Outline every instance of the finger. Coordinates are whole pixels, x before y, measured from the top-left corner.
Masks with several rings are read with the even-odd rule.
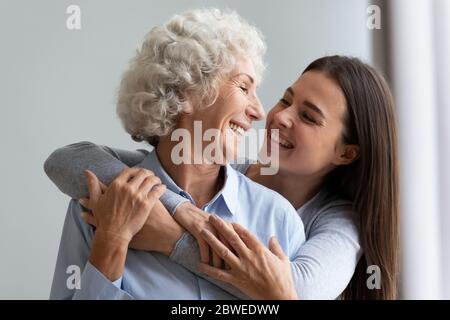
[[[158,177],[154,176],[147,176],[142,182],[138,190],[143,193],[144,193],[146,197],[152,190],[152,189],[158,185],[161,185],[161,181]]]
[[[219,240],[229,249],[233,252],[234,250],[227,241],[222,235],[219,235]]]
[[[216,267],[217,268],[222,268],[223,266],[223,261],[219,255],[213,250],[211,250],[212,252],[212,266]]]
[[[128,183],[134,188],[137,189],[139,189],[144,180],[149,177],[154,177],[154,175],[152,172],[145,169],[140,169],[131,179]]]
[[[203,238],[198,238],[197,241],[199,246],[200,254],[200,259],[202,263],[209,263],[209,245],[205,242]]]
[[[232,226],[224,221],[216,215],[210,215],[209,219],[210,223],[214,226],[218,233],[224,237],[230,246],[234,249],[238,256],[242,257],[248,255],[248,248],[237,233],[235,231]]]
[[[219,235],[219,239],[231,252],[235,253],[234,249],[230,246],[226,239],[221,235]],[[223,264],[223,268],[227,269],[228,270],[230,269],[229,265],[227,265],[223,260],[221,261]]]
[[[264,248],[264,245],[259,241],[260,240],[249,231],[240,225],[236,223],[232,223],[233,228],[248,248],[254,251],[258,249]]]
[[[95,174],[88,170],[85,170],[85,174],[87,181],[89,193],[90,205],[94,206],[94,205],[98,200],[101,194],[101,192],[98,178]]]
[[[107,188],[107,186],[99,180],[99,183],[102,194],[105,193],[105,192]]]
[[[200,233],[204,240],[208,243],[212,250],[218,254],[222,259],[232,267],[235,268],[239,268],[240,262],[238,257],[233,253],[214,236],[209,230],[205,229]]]
[[[81,217],[84,221],[86,223],[95,227],[96,227],[96,221],[94,217],[91,213],[84,211],[81,213]]]
[[[87,209],[92,210],[92,208],[90,204],[90,202],[88,198],[81,198],[80,197],[79,202],[83,207]]]
[[[132,168],[125,167],[120,173],[114,180],[114,181],[126,183],[139,172],[142,168],[136,167],[130,167]]]
[[[212,278],[234,285],[235,283],[235,277],[228,271],[213,267],[207,264],[201,263],[199,265],[199,271],[207,275]]]
[[[211,249],[212,259],[212,266],[219,268],[223,268],[224,261],[221,258],[218,254]],[[211,231],[231,252],[231,248],[230,247],[224,239],[220,234],[218,234],[216,230],[211,230]]]
[[[166,186],[162,184],[160,184],[155,186],[154,186],[150,192],[147,195],[148,198],[151,199],[155,200],[159,199],[166,190]]]
[[[269,250],[279,258],[284,261],[287,257],[284,252],[280,245],[276,236],[272,236],[269,241]]]

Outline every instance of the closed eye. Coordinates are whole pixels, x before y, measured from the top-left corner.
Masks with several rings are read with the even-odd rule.
[[[247,94],[249,90],[245,87],[241,86],[240,87],[240,88],[243,92]]]
[[[315,119],[311,117],[305,112],[304,112],[300,114],[302,115],[301,116],[307,121],[314,124],[317,124],[317,120],[316,122]]]
[[[285,98],[281,98],[280,101],[281,103],[287,106],[291,105],[290,104]]]

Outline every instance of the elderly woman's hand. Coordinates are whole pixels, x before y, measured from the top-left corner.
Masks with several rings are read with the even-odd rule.
[[[189,202],[186,202],[178,207],[174,215],[174,219],[190,233],[194,237],[195,237],[199,246],[201,263],[209,263],[216,267],[223,267],[223,261],[217,253],[210,249],[210,247],[201,234],[202,230],[208,230],[217,237],[227,246],[228,245],[225,239],[219,235],[214,226],[209,221],[209,214],[198,208]]]
[[[147,219],[142,227],[133,237],[129,244],[129,248],[145,251],[154,251],[162,253],[169,256],[176,242],[182,235],[184,230],[171,216],[167,210],[160,201],[156,201]],[[98,228],[97,216],[94,210],[95,204],[93,200],[88,198],[83,198],[79,200],[83,207],[91,210],[91,212],[83,212],[82,215],[83,220],[94,227]],[[100,188],[102,193],[106,192],[107,187],[99,181]],[[138,190],[135,190],[134,197],[139,197]],[[149,201],[154,201],[150,199]]]
[[[235,223],[231,224],[223,220],[216,216],[211,215],[209,219],[212,224],[227,241],[234,251],[234,253],[228,248],[208,230],[205,230],[201,233],[205,240],[218,255],[227,263],[228,267],[226,270],[213,267],[206,264],[200,264],[200,271],[211,277],[228,283],[234,286],[253,299],[298,299],[294,284],[290,266],[290,261],[283,251],[275,237],[270,238],[269,249],[264,246],[254,235],[240,225]]]
[[[101,194],[101,188],[97,178],[91,171],[86,171],[86,175],[90,194],[90,204],[92,209],[95,214],[96,224],[96,233],[101,233],[109,235],[114,238],[121,239],[129,243],[133,237],[143,226],[147,218],[156,202],[165,190],[165,186],[161,184],[160,179],[148,170],[140,168],[127,168],[121,172],[117,178]]]
[[[90,201],[95,217],[97,228],[92,241],[89,261],[107,278],[112,281],[117,280],[123,273],[129,244],[134,235],[143,227],[154,205],[165,190],[165,186],[161,185],[160,179],[150,171],[138,168],[130,168],[122,171],[120,175],[102,193],[100,182],[92,172],[86,171],[90,196]]]

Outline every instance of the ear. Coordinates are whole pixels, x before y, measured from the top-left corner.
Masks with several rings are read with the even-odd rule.
[[[179,101],[181,101],[183,103],[181,112],[184,114],[189,115],[193,113],[194,111],[193,102],[191,98],[188,94],[184,93],[179,93],[177,94]]]
[[[187,102],[184,102],[182,109],[182,113],[188,115],[192,114],[194,110],[194,109],[191,103],[186,101]]]
[[[342,144],[336,151],[336,157],[334,163],[334,164],[339,165],[346,165],[350,164],[359,158],[360,154],[360,149],[358,145],[352,144]]]

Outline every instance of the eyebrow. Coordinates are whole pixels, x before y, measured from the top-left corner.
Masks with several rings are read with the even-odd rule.
[[[316,112],[323,118],[325,118],[323,113],[321,109],[314,104],[309,101],[305,100],[304,103],[305,106],[309,107],[309,108],[314,110]]]
[[[234,76],[237,77],[243,75],[247,76],[252,84],[254,84],[255,81],[253,77],[246,73],[239,73]]]
[[[322,110],[313,103],[307,100],[306,99],[303,103],[305,106],[311,109],[317,113],[323,118],[325,118],[324,114],[323,114]],[[294,96],[294,92],[292,88],[290,87],[289,86],[286,90],[286,92],[290,93],[293,97]]]

